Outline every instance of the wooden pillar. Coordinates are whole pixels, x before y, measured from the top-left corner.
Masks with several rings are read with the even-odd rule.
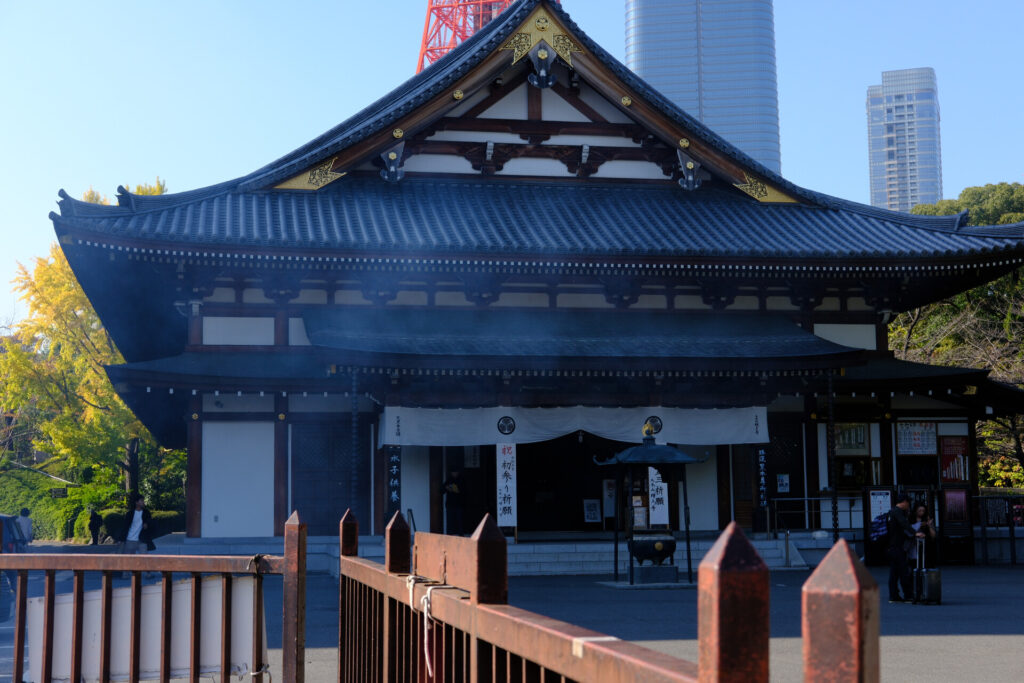
[[[274,399],[274,413],[275,417],[274,438],[274,532],[275,536],[283,536],[285,523],[289,513],[287,509],[289,476],[288,467],[288,399],[276,391]]]
[[[202,419],[202,396],[194,396],[190,399],[187,432],[186,498],[186,536],[191,537],[201,537],[202,493]]]
[[[188,346],[201,346],[203,343],[203,317],[199,312],[199,306],[189,312],[188,323]]]

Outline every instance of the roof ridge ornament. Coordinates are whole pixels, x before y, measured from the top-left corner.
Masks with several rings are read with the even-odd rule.
[[[572,53],[577,52],[582,53],[583,49],[570,37],[569,32],[553,19],[542,7],[538,7],[523,23],[518,31],[509,38],[499,50],[513,50],[513,65],[532,51],[539,43],[544,42],[572,68]]]

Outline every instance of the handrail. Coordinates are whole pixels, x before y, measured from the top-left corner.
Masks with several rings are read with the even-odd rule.
[[[190,680],[198,680],[200,673],[202,574],[219,574],[221,578],[221,628],[220,677],[223,682],[231,677],[231,584],[234,575],[251,576],[255,583],[253,593],[253,675],[263,671],[263,613],[262,580],[265,575],[283,575],[282,673],[285,681],[304,682],[304,645],[306,526],[294,512],[284,526],[284,556],[214,556],[91,554],[0,554],[0,571],[16,571],[15,622],[12,680],[19,681],[23,679],[27,618],[28,576],[29,571],[44,571],[41,679],[48,682],[52,679],[55,638],[56,571],[73,571],[70,673],[70,680],[82,680],[85,572],[101,573],[100,610],[99,676],[101,680],[110,680],[111,669],[113,579],[115,573],[130,572],[131,623],[130,627],[129,680],[139,680],[141,630],[142,574],[146,572],[160,573],[161,631],[151,636],[160,640],[160,681],[171,680],[171,615],[173,574],[188,574],[191,581]]]
[[[410,554],[407,523],[397,512],[385,530],[385,565],[358,557],[358,522],[349,510],[340,522],[339,595],[339,681],[487,681],[568,679],[575,680],[682,682],[739,680],[768,681],[769,571],[739,527],[731,523],[701,562],[698,572],[699,662],[691,662],[508,605],[505,542],[492,517],[487,514],[470,539],[419,532]],[[804,586],[805,680],[865,680],[878,680],[878,587],[844,540],[839,541]],[[849,677],[834,678],[835,671],[849,672]]]

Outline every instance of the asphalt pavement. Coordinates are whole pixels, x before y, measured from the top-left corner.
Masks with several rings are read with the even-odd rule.
[[[885,600],[886,568],[872,568],[872,573],[882,586],[881,623],[881,665],[883,681],[1024,681],[1024,567],[943,567],[943,605],[888,604]],[[696,591],[692,589],[623,590],[607,586],[608,576],[511,577],[510,602],[516,606],[641,644],[652,649],[693,660],[697,657]],[[800,590],[808,571],[780,571],[771,573],[771,672],[773,681],[801,681]],[[315,573],[307,578],[307,682],[337,680],[337,584],[330,576]],[[280,680],[280,652],[281,624],[281,577],[269,577],[264,581],[270,665],[275,680]],[[12,622],[0,614],[0,681],[10,680],[13,632]],[[70,571],[57,574],[57,592],[70,591]],[[30,593],[41,593],[41,575],[30,579]]]

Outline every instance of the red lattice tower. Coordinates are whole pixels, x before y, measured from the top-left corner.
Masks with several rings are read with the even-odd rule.
[[[503,10],[514,2],[514,0],[428,0],[428,7],[422,43],[417,66],[417,74],[430,64],[434,63],[497,16]]]

